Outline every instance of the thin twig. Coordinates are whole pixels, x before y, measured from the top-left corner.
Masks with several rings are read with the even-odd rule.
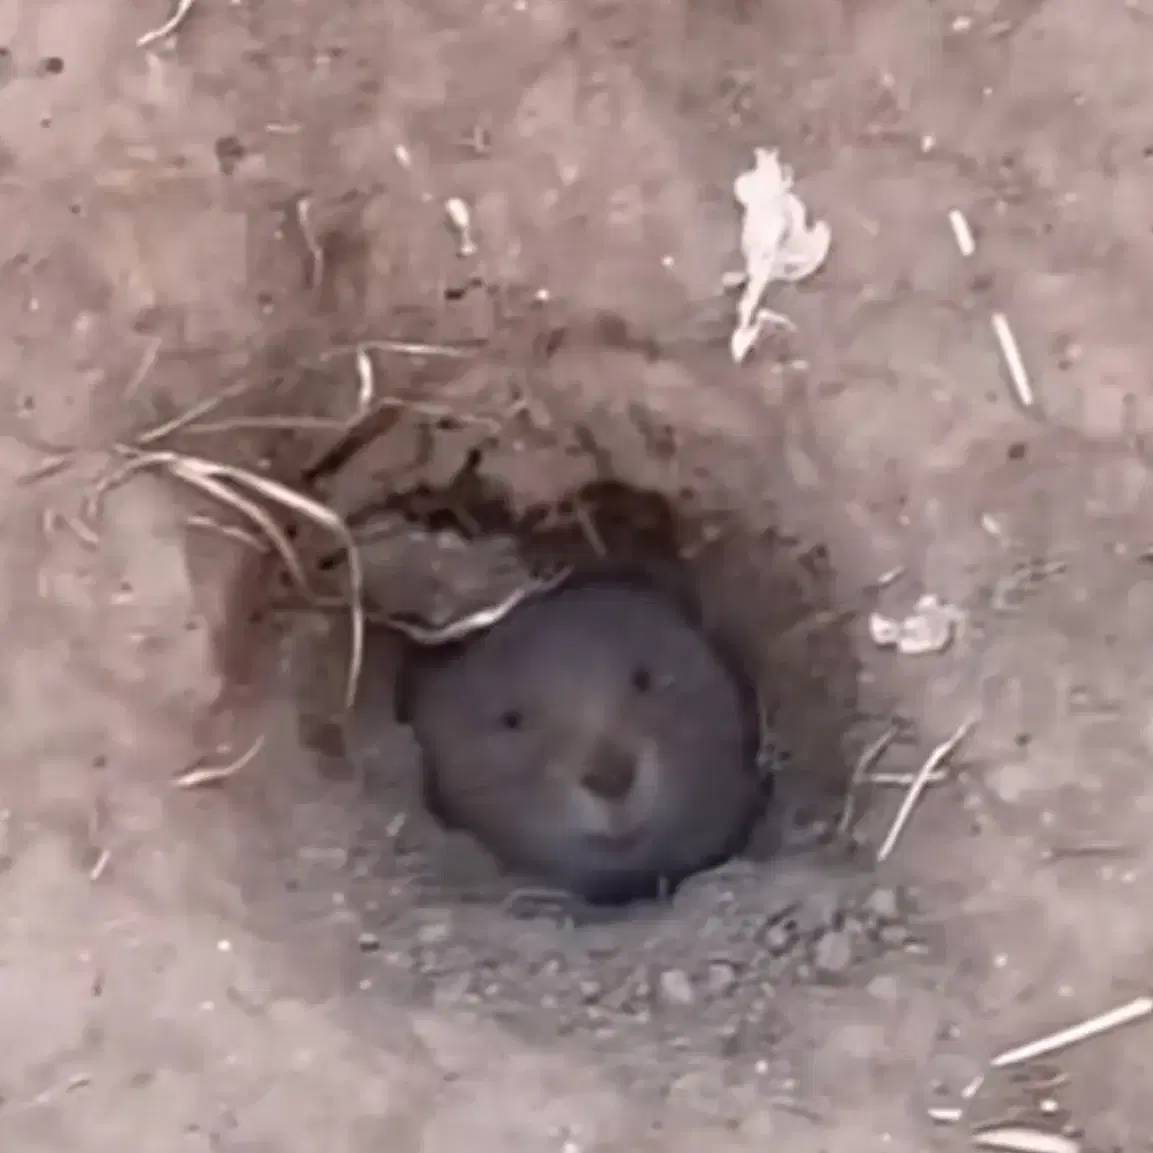
[[[1015,395],[1022,408],[1030,409],[1036,405],[1036,396],[1029,379],[1019,345],[1004,313],[995,311],[991,317],[991,326]]]
[[[878,863],[886,860],[892,852],[931,776],[947,761],[976,725],[978,719],[974,716],[966,719],[946,741],[934,748],[918,772],[903,799],[892,825],[877,852]]]
[[[125,387],[123,399],[128,401],[134,397],[155,365],[163,343],[161,337],[154,337],[150,343],[137,369]]]
[[[909,788],[917,778],[917,773],[901,772],[878,771],[865,773],[862,779],[864,783],[880,787],[894,787]],[[951,775],[945,770],[938,770],[931,774],[927,782],[928,785],[940,784],[948,780]]]
[[[220,502],[238,510],[259,527],[276,549],[300,594],[310,601],[316,599],[299,557],[286,534],[267,510],[218,478],[186,470],[181,462],[175,461],[168,466],[172,474],[189,483]]]
[[[177,7],[173,14],[168,20],[138,37],[136,44],[138,48],[144,48],[173,34],[184,22],[194,5],[195,0],[179,0]]]
[[[133,442],[136,448],[148,447],[186,427],[227,401],[254,389],[257,382],[249,380],[241,380],[196,404],[184,412],[133,437]]]
[[[254,491],[265,499],[273,501],[314,522],[336,536],[344,547],[348,561],[349,579],[349,609],[352,632],[345,706],[350,710],[354,704],[363,660],[365,622],[363,598],[363,571],[359,550],[350,529],[343,518],[325,505],[277,481],[247,471],[238,467],[193,457],[178,456],[178,475],[190,481],[223,478]]]
[[[376,350],[417,357],[444,357],[454,359],[468,359],[475,356],[480,347],[480,342],[455,345],[398,340],[382,338],[359,342],[356,348]],[[332,359],[349,351],[348,346],[331,349],[321,357],[322,361]]]
[[[37,483],[61,472],[73,463],[79,453],[75,451],[67,451],[56,454],[50,459],[43,462],[28,472],[21,475],[17,480],[17,485],[23,487]]]
[[[264,416],[246,416],[192,424],[184,427],[183,435],[203,435],[226,432],[255,430],[310,431],[343,431],[348,427],[349,421],[336,418],[305,416],[268,415]]]
[[[1104,1033],[1153,1014],[1153,997],[1143,996],[1134,999],[1126,1004],[1077,1024],[1035,1040],[1002,1052],[991,1060],[990,1068],[1002,1069],[1029,1061],[1100,1035]]]
[[[238,525],[223,524],[208,516],[201,514],[197,514],[187,517],[184,524],[187,528],[211,531],[230,539],[234,540],[262,554],[267,551],[262,540],[257,536]]]
[[[295,201],[295,216],[297,225],[310,257],[310,265],[308,281],[309,290],[315,292],[323,282],[325,263],[323,247],[319,242],[312,226],[310,214],[311,206],[311,198],[302,195]]]
[[[837,826],[837,832],[842,835],[848,831],[856,809],[856,796],[863,782],[868,779],[873,779],[869,775],[870,771],[899,734],[900,728],[896,725],[890,725],[883,733],[866,747],[856,761],[847,786],[841,814]]]
[[[245,753],[227,764],[215,766],[202,764],[200,759],[191,767],[179,775],[172,781],[173,787],[187,789],[221,781],[236,774],[253,760],[265,744],[265,735],[261,734]]]

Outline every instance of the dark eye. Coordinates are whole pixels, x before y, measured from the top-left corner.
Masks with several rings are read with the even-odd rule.
[[[518,710],[514,709],[510,709],[501,714],[500,719],[500,723],[503,728],[512,731],[518,730],[522,727],[523,721],[523,714]]]
[[[638,667],[633,670],[631,677],[631,682],[634,689],[640,693],[647,693],[652,688],[652,678],[651,673],[646,667]]]

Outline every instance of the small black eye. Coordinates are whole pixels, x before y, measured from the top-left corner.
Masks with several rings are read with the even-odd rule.
[[[640,693],[646,693],[652,688],[652,679],[650,671],[646,668],[642,667],[638,667],[633,670],[631,678],[631,682],[634,689]]]
[[[514,709],[510,709],[501,714],[500,721],[501,725],[506,729],[512,731],[518,730],[522,727],[523,721],[523,714],[518,710]]]

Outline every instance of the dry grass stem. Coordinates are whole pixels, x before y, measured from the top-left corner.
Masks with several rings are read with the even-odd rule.
[[[228,432],[262,430],[301,431],[346,431],[351,421],[328,417],[268,415],[260,416],[226,418],[218,421],[200,422],[185,426],[183,431],[185,435],[204,435]],[[360,419],[359,412],[352,420]]]
[[[77,452],[62,452],[43,462],[30,471],[23,474],[17,480],[18,486],[25,487],[49,478],[65,470],[75,459]]]
[[[904,797],[892,824],[877,853],[877,862],[882,862],[889,857],[909,820],[932,775],[941,768],[976,726],[977,717],[970,717],[963,722],[947,740],[934,748],[916,775]]]
[[[947,218],[957,247],[963,257],[968,258],[973,256],[976,251],[976,243],[974,234],[968,220],[960,210],[951,208]]]
[[[359,551],[353,535],[344,520],[324,504],[280,482],[236,466],[171,451],[139,451],[132,445],[117,445],[118,451],[130,456],[123,466],[101,480],[85,503],[86,518],[91,525],[97,522],[102,500],[110,490],[144,469],[159,468],[245,515],[265,534],[284,562],[296,586],[310,603],[316,601],[298,555],[287,536],[266,508],[238,488],[280,506],[317,525],[338,538],[348,558],[350,588],[348,606],[352,628],[346,706],[352,708],[363,661],[365,615],[363,601],[363,574]]]
[[[224,780],[236,774],[249,764],[257,755],[265,744],[265,735],[261,734],[241,756],[223,765],[206,765],[199,761],[175,778],[172,783],[175,788],[189,789]]]
[[[88,873],[89,880],[94,883],[100,880],[106,870],[111,858],[111,851],[106,849],[100,849],[95,860]]]
[[[1079,1153],[1082,1147],[1079,1141],[1061,1133],[1019,1124],[1001,1124],[974,1132],[971,1136],[972,1143],[979,1148],[1005,1151],[1009,1153]]]
[[[324,251],[318,240],[311,222],[311,199],[306,196],[300,196],[295,203],[295,216],[297,225],[308,252],[310,260],[308,283],[309,290],[316,292],[323,280],[325,269]]]
[[[497,603],[466,614],[441,626],[434,626],[395,616],[383,616],[378,620],[420,646],[431,647],[453,643],[473,634],[487,630],[506,617],[511,611],[530,597],[546,592],[556,587],[567,578],[571,570],[563,569],[554,576],[519,587]]]
[[[168,466],[172,474],[220,502],[237,510],[258,526],[277,551],[299,593],[308,600],[314,600],[314,593],[309,583],[298,554],[292,545],[286,533],[271,514],[259,503],[238,492],[228,484],[216,477],[188,471],[179,461]]]
[[[188,16],[196,0],[180,0],[173,14],[168,20],[138,37],[136,44],[138,48],[145,48],[171,35],[178,30]]]
[[[224,524],[206,515],[198,514],[186,518],[185,524],[187,528],[212,532],[242,544],[262,554],[267,552],[264,541],[259,537],[238,525]]]
[[[997,345],[1008,374],[1009,380],[1019,404],[1028,410],[1036,405],[1036,396],[1026,370],[1019,345],[1006,316],[1001,312],[994,312],[991,318],[991,325]]]
[[[890,725],[882,734],[867,746],[856,761],[847,786],[844,802],[837,826],[837,832],[842,835],[848,831],[855,813],[857,797],[862,784],[869,778],[870,771],[899,734],[900,730],[897,725]]]
[[[916,773],[877,771],[865,773],[862,779],[867,784],[884,787],[897,787],[908,788],[916,781]],[[931,774],[926,784],[931,785],[943,783],[951,777],[947,770],[940,769]]]
[[[376,350],[414,357],[442,357],[454,359],[469,359],[475,355],[479,345],[456,345],[385,339],[375,339],[362,342],[355,347],[367,350]],[[331,350],[326,358],[330,357],[346,350]]]
[[[138,448],[150,447],[159,441],[189,426],[227,401],[253,390],[256,386],[253,381],[242,380],[194,405],[182,413],[133,437],[133,445]]]
[[[371,356],[366,348],[362,345],[356,348],[355,359],[358,381],[357,409],[360,414],[367,413],[376,401],[376,392],[375,371]]]
[[[163,343],[160,337],[153,337],[137,369],[125,387],[123,399],[127,401],[133,399],[156,364]]]
[[[1114,1009],[1077,1024],[1005,1051],[994,1057],[990,1063],[991,1068],[1001,1069],[1027,1062],[1100,1035],[1129,1023],[1153,1015],[1153,997],[1142,996]]]
[[[249,489],[266,500],[273,502],[316,524],[338,538],[345,550],[349,569],[349,608],[352,631],[345,705],[349,709],[353,707],[363,660],[365,618],[363,600],[363,574],[359,550],[346,522],[326,505],[279,482],[234,466],[178,454],[164,454],[171,458],[166,465],[174,475],[207,491],[214,491],[221,479]],[[278,529],[268,537],[278,549],[302,591],[309,589],[297,556],[282,531]],[[253,517],[266,533],[271,519],[266,514],[262,518]],[[244,509],[232,492],[234,507]],[[305,594],[312,600],[311,590]]]

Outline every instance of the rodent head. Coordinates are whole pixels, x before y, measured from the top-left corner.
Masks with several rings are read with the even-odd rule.
[[[682,876],[729,852],[753,799],[757,717],[707,637],[660,591],[596,582],[568,586],[521,607],[486,633],[429,663],[412,692],[411,721],[425,754],[433,808],[447,824],[470,830],[510,865],[583,892],[613,889],[622,878]]]

